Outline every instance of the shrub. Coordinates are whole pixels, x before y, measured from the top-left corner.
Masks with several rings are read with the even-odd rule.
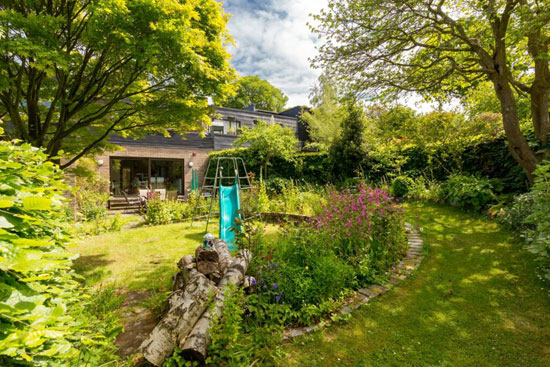
[[[410,190],[414,187],[415,183],[414,182],[410,177],[404,176],[398,176],[393,180],[392,185],[392,192],[395,197],[399,198],[403,198],[407,196]]]
[[[80,286],[70,268],[73,255],[65,250],[71,240],[66,227],[65,200],[62,195],[68,188],[63,182],[63,172],[51,162],[43,152],[26,144],[18,145],[11,142],[1,141],[0,149],[0,308],[2,308],[0,338],[0,366],[64,366],[75,365],[77,357],[94,344],[86,319],[81,317],[83,310]]]
[[[540,264],[540,268],[542,275],[546,280],[550,280],[550,161],[546,161],[540,164],[534,172],[535,176],[535,182],[531,190],[534,202],[532,214],[527,217],[527,223],[533,227],[533,229],[527,229],[524,233],[528,246],[528,250],[536,255],[537,259]]]
[[[145,223],[148,224],[159,225],[182,221],[191,218],[194,214],[199,215],[205,214],[208,211],[206,199],[200,198],[198,192],[190,194],[186,202],[163,200],[155,198],[149,199],[147,203],[147,208],[144,214]],[[197,213],[194,212],[197,207]]]
[[[433,180],[428,180],[423,177],[418,177],[413,180],[413,184],[406,195],[407,199],[416,200],[422,200],[436,202],[436,203],[441,201],[441,185],[437,181]]]
[[[80,215],[84,221],[96,221],[105,219],[107,212],[107,204],[109,197],[107,191],[108,181],[100,176],[95,168],[96,164],[94,160],[89,158],[82,158],[70,172],[74,175],[77,190],[74,195],[75,199],[76,208]]]
[[[472,210],[478,212],[487,209],[488,205],[495,200],[495,197],[491,183],[487,179],[477,178],[472,176],[452,175],[445,183],[442,187],[442,195],[445,201],[452,205],[468,210]]]
[[[285,308],[278,304],[268,304],[261,302],[253,295],[246,298],[242,290],[233,285],[229,285],[224,295],[224,311],[222,315],[214,318],[211,333],[212,340],[208,352],[207,364],[213,366],[232,366],[273,365],[277,356],[277,351],[280,347],[280,337],[282,329]]]
[[[507,228],[514,231],[520,231],[532,226],[528,223],[527,218],[534,212],[535,200],[535,194],[531,193],[520,194],[514,198],[512,204],[502,207],[496,214],[496,220]]]

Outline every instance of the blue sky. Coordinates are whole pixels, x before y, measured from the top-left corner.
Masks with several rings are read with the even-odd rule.
[[[306,23],[311,20],[309,13],[318,13],[320,9],[326,6],[327,0],[226,0],[223,5],[226,12],[231,14],[228,28],[236,43],[236,47],[230,47],[229,52],[233,55],[232,64],[241,76],[256,75],[267,80],[272,84],[283,91],[289,98],[288,106],[308,104],[308,95],[320,72],[311,68],[308,59],[316,54],[315,46],[319,41],[312,35]]]

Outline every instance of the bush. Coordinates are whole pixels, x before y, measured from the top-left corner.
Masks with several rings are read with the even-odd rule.
[[[528,245],[528,250],[536,255],[540,266],[541,273],[545,280],[550,280],[550,161],[546,161],[538,166],[534,173],[536,177],[531,192],[533,196],[534,205],[532,214],[527,217],[526,223],[534,228],[528,229],[523,233]]]
[[[109,198],[108,191],[108,182],[105,178],[100,177],[96,169],[96,164],[94,160],[89,158],[82,158],[77,163],[75,168],[70,171],[74,176],[77,190],[74,195],[76,208],[81,218],[85,221],[100,221],[105,219],[107,215],[107,203]]]
[[[19,145],[1,140],[0,145],[0,251],[0,308],[2,308],[0,338],[0,366],[63,366],[76,365],[76,359],[95,343],[89,331],[88,318],[82,316],[83,310],[82,295],[74,274],[70,269],[73,256],[65,250],[71,239],[67,231],[64,192],[69,189],[63,182],[63,172],[51,162],[43,152],[26,144]]]
[[[423,177],[418,177],[413,180],[413,184],[410,188],[406,196],[407,199],[416,200],[421,200],[434,202],[436,203],[441,201],[441,185],[436,181],[432,180],[428,180]]]
[[[497,211],[496,216],[497,221],[509,229],[515,231],[521,231],[533,226],[528,223],[527,218],[534,212],[535,200],[535,195],[531,192],[529,193],[521,194],[515,197],[512,204],[504,207]]]
[[[411,189],[412,188],[413,188],[415,184],[413,180],[409,177],[405,176],[398,176],[393,180],[392,185],[392,192],[394,196],[398,198],[402,198],[406,197]]]
[[[198,192],[194,192],[189,195],[187,201],[185,202],[162,200],[155,198],[147,200],[147,208],[144,214],[145,223],[156,225],[166,224],[174,222],[179,222],[191,218],[194,214],[196,207],[198,206],[196,215],[200,215],[204,214],[209,210],[206,207],[206,199],[200,198]]]
[[[478,178],[471,176],[453,175],[443,184],[441,192],[444,200],[450,204],[467,210],[471,210],[479,212],[487,209],[488,205],[495,200],[495,195],[493,191],[493,188],[489,180]]]

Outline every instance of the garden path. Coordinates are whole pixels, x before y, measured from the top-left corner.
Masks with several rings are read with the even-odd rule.
[[[353,313],[351,321],[295,340],[285,347],[289,365],[304,366],[447,366],[550,367],[550,295],[536,275],[531,257],[522,250],[520,241],[493,221],[463,213],[455,209],[429,204],[410,204],[408,208],[408,222],[421,224],[427,254],[417,273],[383,296],[371,301],[368,305]]]

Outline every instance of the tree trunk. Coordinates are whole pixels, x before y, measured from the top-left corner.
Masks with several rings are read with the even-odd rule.
[[[527,141],[520,130],[520,123],[518,115],[516,101],[514,93],[508,81],[498,75],[492,79],[497,96],[500,102],[504,128],[512,157],[519,163],[526,173],[530,183],[532,184],[534,179],[533,172],[536,168],[538,161],[536,156],[529,146]]]
[[[203,364],[206,359],[208,347],[211,341],[210,332],[211,322],[213,318],[217,318],[221,313],[224,301],[224,287],[230,284],[240,285],[243,281],[252,256],[249,250],[241,250],[237,255],[226,273],[219,283],[220,293],[216,296],[214,306],[200,318],[187,338],[180,343],[182,350],[182,354],[186,359],[198,361]]]
[[[154,365],[160,366],[164,363],[165,359],[171,355],[179,340],[183,340],[191,330],[208,306],[210,298],[216,295],[218,289],[204,275],[195,270],[191,270],[188,282],[184,291],[180,292],[170,300],[171,308],[153,330],[149,336],[142,344],[140,348],[145,359]]]

